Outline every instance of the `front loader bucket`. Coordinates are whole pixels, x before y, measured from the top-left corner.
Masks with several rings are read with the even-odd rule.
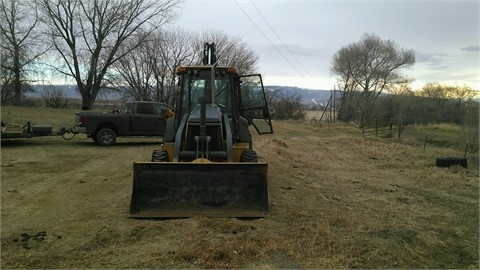
[[[136,162],[134,166],[134,175],[130,211],[132,217],[146,218],[157,217],[162,218],[199,216],[220,217],[264,217],[268,210],[267,163],[199,163],[177,162]]]

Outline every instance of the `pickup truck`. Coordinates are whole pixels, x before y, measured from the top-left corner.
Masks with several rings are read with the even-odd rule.
[[[73,129],[73,133],[84,133],[99,145],[104,146],[111,146],[115,144],[117,137],[125,136],[129,137],[134,136],[164,136],[166,125],[166,120],[174,115],[173,108],[164,103],[136,101],[126,103],[121,110],[115,110],[111,112],[103,112],[81,111],[75,112],[76,116],[75,125]]]

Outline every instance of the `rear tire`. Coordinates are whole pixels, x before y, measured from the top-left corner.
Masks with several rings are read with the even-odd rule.
[[[244,150],[242,153],[241,157],[240,162],[258,162],[258,158],[256,152],[252,150]]]
[[[168,152],[165,150],[154,150],[152,154],[151,162],[168,162],[169,160]]]
[[[110,146],[114,145],[116,141],[116,136],[117,138],[115,131],[109,128],[104,128],[98,131],[96,135],[96,143],[101,146]]]
[[[460,157],[442,157],[436,159],[436,165],[437,167],[441,167],[460,166],[466,168],[468,167],[468,162],[466,158]]]

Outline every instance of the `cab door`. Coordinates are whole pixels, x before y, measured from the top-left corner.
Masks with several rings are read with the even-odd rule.
[[[254,74],[250,75],[246,75],[240,76],[241,107],[242,115],[247,118],[256,130],[258,134],[272,134],[273,130],[270,115],[263,85],[262,79],[260,74]]]
[[[156,123],[158,118],[163,116],[159,115],[156,115],[153,103],[136,103],[136,110],[134,114],[132,114],[131,125],[132,130],[132,134],[137,135],[154,135],[157,128]]]
[[[163,136],[165,135],[166,127],[166,120],[169,118],[174,116],[174,112],[173,108],[167,105],[168,104],[158,103],[159,104],[154,104],[155,122],[155,130],[154,135],[157,136]]]

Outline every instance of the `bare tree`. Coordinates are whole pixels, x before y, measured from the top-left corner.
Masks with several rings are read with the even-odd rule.
[[[128,54],[115,65],[115,72],[117,75],[116,83],[120,85],[127,85],[127,97],[137,100],[147,100],[158,101],[173,104],[175,99],[176,89],[176,81],[175,68],[181,65],[191,65],[194,58],[193,45],[193,33],[179,28],[173,28],[169,30],[157,31],[150,36],[150,38]]]
[[[447,122],[461,124],[464,119],[465,112],[470,103],[476,96],[476,91],[467,86],[454,86],[444,85],[437,83],[428,83],[423,86],[421,90],[415,92],[417,96],[423,98],[431,109],[433,113],[430,113],[432,122]],[[427,108],[427,105],[422,106]]]
[[[480,123],[479,110],[480,108],[478,100],[470,100],[465,104],[466,108],[464,117],[463,130],[465,138],[469,143],[470,149],[471,152],[479,151],[479,145],[480,131],[479,127]]]
[[[401,74],[400,69],[410,67],[415,63],[415,51],[401,48],[394,42],[390,40],[382,40],[374,34],[364,34],[359,42],[348,45],[340,49],[333,57],[331,68],[331,72],[338,77],[338,83],[342,91],[341,106],[339,114],[339,118],[346,121],[352,120],[351,117],[356,113],[351,110],[360,110],[362,115],[362,119],[370,118],[369,117],[375,101],[382,92],[396,85],[411,82],[409,78]],[[360,91],[360,95],[356,94]]]
[[[37,30],[38,18],[36,1],[6,0],[1,0],[0,7],[0,36],[2,37],[1,48],[1,80],[2,102],[6,101],[13,96],[13,103],[19,105],[21,102],[22,93],[27,89],[28,73],[29,73],[28,66],[32,66],[36,60],[46,52],[49,46],[44,43],[38,42],[40,33]]]
[[[272,118],[279,120],[300,120],[305,118],[305,113],[303,110],[301,102],[301,95],[297,93],[279,93],[275,91],[267,91],[268,95],[267,100],[272,112]]]
[[[163,98],[165,102],[173,105],[176,99],[178,93],[177,84],[176,68],[180,66],[187,66],[192,65],[195,60],[195,53],[196,53],[194,44],[194,33],[186,30],[176,28],[169,31],[163,32],[162,37],[163,43],[164,43],[160,50],[162,62],[157,65],[156,74],[158,90],[157,92],[161,92],[164,96]]]
[[[44,89],[43,88],[42,97],[43,101],[44,100],[45,104],[47,107],[56,108],[65,108],[69,105],[68,104],[69,101],[67,96],[62,89],[59,89],[54,87],[50,85],[50,86]]]
[[[15,98],[15,94],[13,84],[14,78],[14,74],[10,68],[12,66],[10,62],[12,60],[5,52],[3,48],[4,47],[0,47],[1,51],[0,52],[0,86],[1,100],[1,104],[4,105],[9,103],[13,103]]]
[[[61,74],[74,78],[82,98],[82,109],[87,110],[91,108],[100,90],[106,86],[105,77],[109,68],[131,51],[147,40],[151,33],[166,23],[172,21],[175,15],[175,9],[182,0],[167,0],[161,1],[149,0],[42,0],[42,8],[46,15],[45,22],[49,28],[52,39],[53,45],[63,61],[64,66],[55,66]],[[126,43],[133,40],[137,42]]]
[[[389,89],[389,94],[383,96],[378,103],[375,110],[378,114],[383,116],[384,118],[388,118],[392,121],[394,120],[402,122],[406,120],[407,113],[411,110],[413,98],[415,93],[408,84],[400,84]]]
[[[154,100],[173,104],[177,93],[177,84],[175,70],[180,65],[201,65],[203,58],[203,46],[206,41],[216,43],[217,63],[222,66],[233,66],[238,68],[241,73],[249,73],[255,71],[258,59],[253,50],[249,49],[247,45],[238,38],[229,36],[221,32],[205,32],[201,37],[196,33],[177,28],[155,32],[150,37],[134,50],[129,53],[115,65],[116,69],[115,73],[122,78],[115,81],[120,84],[128,85],[128,95],[132,98],[138,100]]]
[[[110,76],[111,84],[117,86],[116,88],[124,91],[123,95],[128,99],[143,101],[151,101],[155,100],[153,66],[150,64],[156,60],[150,58],[151,52],[148,50],[154,46],[150,45],[155,42],[152,40],[147,40],[123,57],[118,62],[113,65],[113,75]],[[151,39],[155,39],[155,35],[151,34]]]
[[[471,100],[476,97],[477,93],[476,91],[467,86],[454,86],[444,85],[437,83],[428,83],[423,86],[421,90],[417,92],[418,96],[431,98],[436,100],[454,102],[460,104],[464,102],[467,102]]]

